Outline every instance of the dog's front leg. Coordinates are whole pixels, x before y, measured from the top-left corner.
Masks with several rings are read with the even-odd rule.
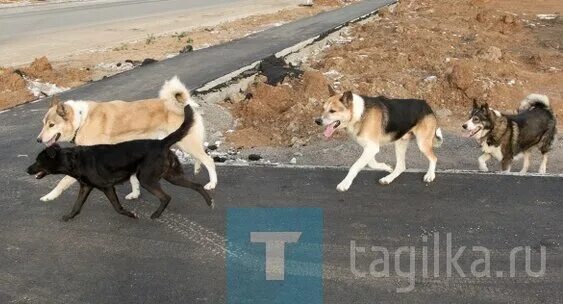
[[[77,180],[70,176],[65,176],[57,185],[53,190],[46,195],[40,198],[40,200],[44,202],[51,201],[55,199],[60,196],[63,192],[76,182],[76,181]]]
[[[511,171],[512,158],[508,158],[506,157],[502,159],[501,163],[501,167],[502,171],[507,173]]]
[[[132,175],[131,174],[130,181],[132,189],[131,193],[130,193],[127,195],[126,195],[125,199],[130,200],[137,199],[140,195],[140,186],[139,181],[136,176],[136,174]]]
[[[486,172],[488,171],[488,167],[486,162],[491,158],[491,154],[487,153],[483,153],[478,159],[479,167],[480,170]]]
[[[529,168],[530,162],[530,152],[524,152],[523,158],[523,165],[521,170],[520,173],[523,174],[527,173],[527,172]]]
[[[63,221],[67,221],[73,218],[80,213],[81,209],[92,189],[92,187],[88,185],[84,184],[81,184],[81,185],[78,197],[73,207],[73,208],[69,214],[63,216],[62,219]]]
[[[133,218],[137,218],[137,216],[133,213],[123,208],[119,201],[119,200],[116,194],[115,189],[114,187],[109,187],[102,190],[116,211],[120,214]]]
[[[357,175],[375,156],[379,151],[379,145],[371,143],[364,146],[364,150],[362,154],[358,160],[352,165],[347,175],[337,187],[337,190],[343,192],[348,190]]]

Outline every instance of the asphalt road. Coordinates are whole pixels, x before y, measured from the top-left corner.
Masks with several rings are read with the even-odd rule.
[[[157,15],[175,11],[212,8],[227,4],[240,3],[247,3],[247,0],[216,0],[212,1],[198,0],[127,0],[123,1],[106,1],[76,2],[65,4],[53,4],[45,6],[34,6],[18,7],[0,10],[0,41],[5,43],[15,37],[19,38],[31,35],[80,27],[91,26]]]
[[[137,221],[116,214],[99,192],[93,193],[81,214],[73,222],[63,223],[58,220],[69,208],[76,195],[75,187],[68,191],[57,201],[46,204],[37,200],[54,186],[59,178],[51,177],[38,181],[23,173],[41,147],[34,141],[47,103],[42,101],[18,107],[0,114],[0,207],[0,303],[223,303],[226,299],[226,209],[245,207],[315,207],[324,210],[323,261],[324,299],[326,303],[562,303],[563,266],[561,178],[463,174],[438,174],[436,182],[428,186],[421,182],[422,174],[406,173],[389,186],[375,185],[381,173],[370,171],[362,172],[348,193],[337,193],[335,187],[345,174],[345,169],[297,169],[242,167],[219,167],[220,184],[214,195],[218,207],[211,212],[195,193],[165,185],[174,199],[160,221],[149,220],[148,216],[157,206],[156,200],[144,192],[141,200],[123,203],[142,217]],[[82,87],[64,94],[63,98],[131,100],[155,95],[164,79],[177,73],[193,89],[215,78],[302,40],[324,33],[327,29],[364,14],[384,2],[380,1],[365,1],[336,12],[330,12],[289,24],[230,43],[144,67]],[[350,267],[350,241],[362,247],[384,246],[392,253],[402,246],[415,246],[415,289],[408,293],[398,293],[397,288],[408,286],[409,280],[391,267],[389,277],[375,278],[369,274],[356,278]],[[467,251],[459,263],[467,278],[455,273],[448,277],[444,264],[436,277],[426,277],[420,269],[424,244],[432,242],[435,232],[441,237],[438,255],[443,259],[447,255],[446,234],[451,233],[454,251],[461,246],[484,246],[491,252],[491,277],[478,278],[468,274],[473,261],[481,256]],[[523,254],[516,255],[516,277],[508,277],[511,249],[520,246],[531,246],[532,270],[538,270],[540,247],[546,247],[545,274],[535,277],[526,275]],[[374,257],[367,253],[357,255],[356,268],[366,274]],[[205,181],[207,176],[198,176],[198,181]]]
[[[226,299],[226,212],[228,208],[253,207],[264,208],[313,207],[322,209],[324,214],[323,274],[325,303],[562,303],[563,270],[561,178],[543,178],[487,175],[439,174],[433,185],[421,183],[422,174],[407,173],[388,186],[377,185],[376,180],[383,174],[373,171],[361,173],[349,192],[337,193],[334,187],[345,174],[345,170],[260,168],[254,167],[219,167],[221,183],[214,195],[217,206],[212,212],[194,192],[164,185],[174,198],[161,220],[149,220],[148,215],[158,206],[156,199],[143,192],[141,200],[123,204],[141,216],[137,221],[116,214],[99,192],[93,193],[80,215],[71,222],[63,223],[59,218],[69,210],[76,194],[75,187],[56,201],[46,204],[38,201],[39,196],[49,190],[59,178],[52,177],[39,181],[24,174],[23,169],[29,162],[29,158],[18,158],[2,170],[2,212],[0,216],[0,302],[8,303],[224,303]],[[384,246],[392,253],[401,246],[416,246],[415,289],[408,293],[398,293],[397,288],[408,286],[408,280],[395,272],[392,263],[389,278],[355,277],[350,268],[350,241],[356,241],[357,247]],[[420,267],[424,234],[432,241],[435,232],[441,238],[439,254],[443,262],[447,254],[446,243],[447,233],[451,233],[454,253],[460,246],[482,246],[491,251],[491,277],[477,278],[470,275],[471,263],[481,257],[467,249],[458,262],[467,277],[462,277],[456,272],[449,278],[443,263],[438,277],[423,277]],[[533,271],[539,271],[540,260],[538,246],[546,245],[546,274],[537,278],[526,276],[523,251],[516,257],[516,277],[508,277],[510,250],[519,246],[531,246]],[[369,252],[356,255],[356,269],[366,273],[374,257]],[[496,278],[498,271],[503,271],[504,277]]]

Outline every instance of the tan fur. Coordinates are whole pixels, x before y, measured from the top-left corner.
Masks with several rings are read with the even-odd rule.
[[[60,133],[59,141],[70,141],[74,138],[76,145],[112,144],[139,139],[159,139],[163,138],[179,127],[184,119],[183,112],[176,109],[183,109],[185,102],[191,103],[192,107],[198,107],[190,101],[186,89],[182,88],[185,93],[181,92],[172,96],[166,100],[158,98],[128,102],[117,100],[105,102],[83,101],[62,103],[57,100],[53,101],[43,120],[43,127],[38,139],[46,143]],[[197,174],[202,162],[207,169],[211,180],[206,186],[207,191],[213,189],[216,184],[216,174],[213,159],[205,153],[203,145],[205,134],[202,116],[195,110],[194,117],[194,124],[187,136],[176,144],[181,150],[190,154],[196,159],[194,167]],[[48,201],[57,197],[75,181],[71,178],[66,178],[50,193],[42,198],[43,201]],[[134,192],[138,191],[138,184],[135,177],[131,178],[134,191],[127,198],[137,198]],[[168,83],[164,84],[162,92]],[[181,100],[184,96],[188,100]],[[170,90],[165,92],[174,92]],[[78,111],[82,113],[74,113]]]
[[[427,115],[415,126],[400,139],[394,140],[394,135],[385,133],[385,127],[388,122],[388,115],[385,107],[371,106],[366,108],[365,102],[360,96],[348,92],[332,96],[323,105],[323,113],[318,123],[328,127],[339,123],[337,129],[346,129],[352,138],[364,148],[362,155],[351,167],[346,177],[336,188],[340,191],[347,191],[356,176],[366,165],[374,169],[387,171],[391,173],[380,180],[380,184],[389,184],[406,169],[405,162],[405,155],[409,140],[415,136],[420,151],[429,159],[429,166],[427,174],[422,178],[426,182],[434,181],[437,158],[433,152],[434,142],[438,135],[441,140],[441,132],[439,132],[436,117],[432,114]],[[381,146],[392,142],[395,142],[395,150],[397,161],[396,167],[392,169],[387,164],[376,162],[375,157]]]

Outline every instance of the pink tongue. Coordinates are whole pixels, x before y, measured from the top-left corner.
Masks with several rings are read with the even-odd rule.
[[[333,134],[335,131],[334,124],[335,126],[336,122],[333,122],[333,123],[327,126],[324,132],[324,136],[328,138],[330,138]]]

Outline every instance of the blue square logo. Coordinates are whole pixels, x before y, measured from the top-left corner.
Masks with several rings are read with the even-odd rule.
[[[296,304],[302,303],[313,304],[321,304],[323,300],[322,264],[323,260],[323,214],[321,208],[229,208],[227,214],[227,304],[249,303]]]

